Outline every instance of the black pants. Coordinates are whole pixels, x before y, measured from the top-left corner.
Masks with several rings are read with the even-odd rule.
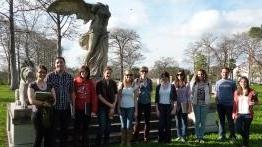
[[[236,130],[242,137],[243,141],[243,145],[248,146],[249,144],[249,134],[250,126],[252,121],[252,117],[251,119],[250,115],[240,114],[236,120]]]
[[[159,140],[157,140],[161,143],[170,143],[171,141],[171,110],[172,108],[170,104],[158,104],[158,108],[160,113],[159,122]]]
[[[44,140],[44,147],[52,147],[53,143],[52,128],[52,120],[50,120],[51,127],[45,127],[43,124],[43,112],[38,110],[37,111],[32,113],[32,120],[35,131],[35,139],[33,145],[33,147],[41,147],[42,140]]]
[[[89,135],[88,130],[90,122],[91,117],[89,116],[91,115],[86,115],[83,109],[82,111],[80,110],[76,110],[75,117],[74,127],[75,131],[74,137],[75,141],[75,147],[88,147],[89,145]],[[80,139],[81,137],[81,141]]]
[[[230,137],[235,137],[234,124],[232,116],[233,108],[233,106],[228,106],[220,104],[217,104],[217,110],[219,117],[219,135],[222,137],[226,137],[225,134],[226,134],[225,125],[225,116],[227,119],[229,127],[230,135],[229,137],[232,138]]]
[[[54,133],[55,137],[53,138],[58,138],[60,141],[58,145],[56,146],[61,147],[65,147],[67,146],[68,136],[68,128],[69,124],[71,121],[71,114],[70,109],[65,109],[67,110],[54,110],[54,128],[55,132]]]
[[[141,125],[140,127],[140,124],[141,119],[142,117],[143,112],[144,114],[145,123],[144,130],[144,138],[147,139],[148,139],[148,137],[150,129],[150,117],[151,109],[151,105],[150,103],[146,104],[144,104],[138,103],[138,114],[137,116],[135,125],[134,130],[134,137],[137,137],[139,133]]]

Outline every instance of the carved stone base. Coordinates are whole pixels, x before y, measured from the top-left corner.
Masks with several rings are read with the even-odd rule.
[[[20,106],[16,105],[16,103],[9,103],[7,109],[7,130],[9,147],[27,147],[32,146],[33,141],[34,137],[34,131],[33,126],[31,121],[31,117],[32,109],[30,106],[27,108],[23,108]]]

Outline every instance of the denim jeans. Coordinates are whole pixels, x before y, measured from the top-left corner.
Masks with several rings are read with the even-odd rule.
[[[243,141],[243,145],[248,146],[249,142],[249,131],[252,120],[253,119],[249,116],[251,115],[245,114],[240,114],[236,120],[236,130],[242,137]]]
[[[132,129],[132,125],[134,116],[134,107],[130,107],[132,108],[120,108],[120,115],[121,127],[122,129],[126,129],[128,130]]]
[[[96,140],[96,145],[100,146],[102,140],[102,136],[104,136],[104,144],[107,145],[109,144],[109,140],[111,125],[111,120],[110,120],[108,115],[109,113],[109,109],[108,109],[104,107],[100,107],[98,111],[98,119],[99,129],[97,133]]]
[[[186,113],[182,113],[182,109],[180,108],[177,113],[176,118],[177,133],[177,137],[185,137],[187,136],[188,120],[188,114]]]
[[[142,117],[142,113],[144,113],[145,124],[144,133],[144,138],[147,139],[149,134],[150,126],[150,119],[151,107],[151,103],[145,104],[138,103],[138,114],[136,120],[134,131],[134,137],[138,137],[138,136],[140,129],[140,122]]]
[[[233,137],[235,137],[234,124],[232,116],[233,108],[233,106],[228,106],[220,104],[217,104],[217,110],[219,118],[219,136],[224,137],[225,139],[226,135],[225,124],[225,117],[226,117],[228,122],[230,134],[230,138]]]
[[[160,144],[161,142],[168,143],[171,141],[171,108],[172,110],[171,104],[158,104],[158,108],[160,113],[159,120],[159,140]]]
[[[203,139],[205,131],[206,115],[207,117],[208,111],[208,106],[206,105],[193,105],[193,108],[195,116],[195,132],[196,138],[201,139]]]

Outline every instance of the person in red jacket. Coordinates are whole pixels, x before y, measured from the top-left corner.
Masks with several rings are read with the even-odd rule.
[[[81,67],[79,72],[79,76],[75,77],[74,82],[76,96],[75,103],[75,125],[74,123],[75,131],[75,146],[80,147],[85,147],[89,146],[89,144],[88,129],[91,117],[95,116],[97,111],[97,101],[96,90],[94,82],[90,79],[90,69],[86,66],[85,65]]]
[[[242,136],[242,138],[243,142],[242,147],[247,147],[249,144],[249,131],[250,127],[253,117],[254,112],[253,111],[253,106],[256,104],[258,104],[258,100],[257,95],[254,90],[249,87],[249,81],[247,77],[241,77],[239,80],[239,85],[238,89],[234,92],[234,94],[233,111],[232,116],[234,120],[237,132]]]

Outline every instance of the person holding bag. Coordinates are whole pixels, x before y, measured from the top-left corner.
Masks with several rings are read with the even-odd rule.
[[[176,141],[186,142],[188,123],[188,112],[191,106],[190,97],[190,85],[186,80],[186,76],[184,70],[179,70],[177,74],[176,73],[175,81],[172,83],[175,85],[177,93],[177,105],[176,118],[177,134],[177,138],[174,140]]]
[[[44,141],[44,147],[51,147],[53,146],[52,135],[53,130],[52,132],[53,119],[52,121],[53,106],[55,103],[56,97],[54,88],[53,88],[48,85],[47,84],[44,79],[45,79],[47,72],[47,68],[43,65],[39,65],[37,68],[36,77],[37,77],[36,81],[33,82],[29,84],[28,93],[29,102],[33,105],[32,112],[32,120],[35,131],[35,137],[33,145],[33,147],[41,147],[42,141],[43,139]]]

